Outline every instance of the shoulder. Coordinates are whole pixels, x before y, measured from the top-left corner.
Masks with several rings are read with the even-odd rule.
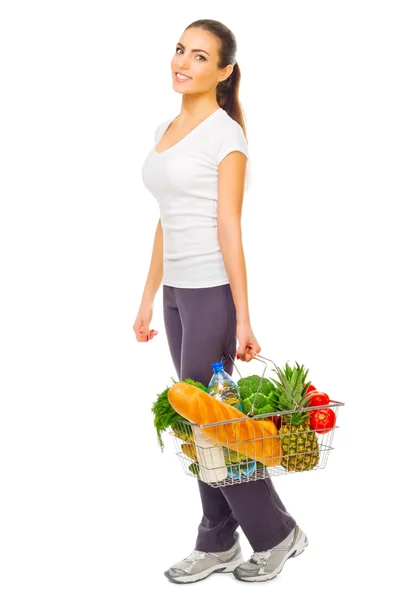
[[[227,154],[236,150],[242,152],[248,158],[249,154],[248,149],[248,144],[243,129],[240,124],[236,121],[224,110],[222,110],[216,122],[216,133],[215,156],[218,165]]]

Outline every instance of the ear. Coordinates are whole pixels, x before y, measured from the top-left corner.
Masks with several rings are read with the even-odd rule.
[[[233,66],[231,65],[227,65],[222,71],[222,75],[219,82],[220,83],[226,79],[230,76],[233,70]]]

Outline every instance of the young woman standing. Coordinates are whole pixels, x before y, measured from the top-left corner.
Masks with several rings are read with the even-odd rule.
[[[179,379],[192,378],[207,386],[212,375],[212,364],[222,357],[225,370],[232,375],[234,356],[248,362],[262,350],[251,328],[247,291],[247,280],[241,230],[241,216],[248,151],[243,119],[238,97],[240,72],[236,59],[236,41],[232,32],[219,21],[199,20],[188,25],[178,43],[171,64],[173,89],[182,94],[181,113],[156,127],[154,144],[142,167],[143,182],[159,203],[160,215],[155,234],[151,263],[134,329],[138,342],[152,340],[158,331],[149,330],[155,294],[162,281],[164,319],[170,352]],[[198,479],[203,512],[193,553],[171,566],[164,574],[170,581],[178,583],[195,582],[215,572],[232,572],[239,580],[262,581],[275,577],[281,570],[287,558],[301,553],[307,544],[306,536],[286,509],[276,492],[272,480],[268,478],[215,488]],[[255,552],[247,562],[242,557],[237,529],[240,525]],[[236,337],[240,343],[236,351]]]

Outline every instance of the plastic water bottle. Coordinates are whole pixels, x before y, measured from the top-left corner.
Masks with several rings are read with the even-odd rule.
[[[224,371],[222,360],[212,364],[213,370],[213,375],[208,386],[208,393],[217,399],[236,408],[242,412],[243,411],[239,389],[236,383],[229,374]]]
[[[212,364],[213,370],[213,374],[208,387],[208,393],[217,399],[236,408],[242,412],[243,411],[239,389],[236,383],[228,373],[224,371],[222,360]],[[250,460],[246,457],[240,457],[240,463],[233,463],[229,462],[228,467],[228,475],[239,480],[242,476],[249,476],[255,471],[256,465],[256,461]],[[224,447],[224,459],[228,460],[230,456],[235,456],[238,454]]]

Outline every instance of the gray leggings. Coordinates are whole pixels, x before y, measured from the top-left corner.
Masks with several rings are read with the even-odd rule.
[[[236,331],[236,311],[229,282],[223,285],[205,288],[179,288],[163,285],[163,316],[170,351],[179,381],[189,378],[208,386],[213,373],[212,363],[222,360],[226,372],[232,375],[233,363],[229,355],[235,357],[237,344]],[[235,532],[239,524],[255,552],[270,549],[284,540],[295,526],[296,522],[288,512],[277,494],[270,477],[259,480],[215,488],[197,479],[203,511],[202,519],[199,526],[195,549],[207,552],[217,552],[229,550],[236,541]]]

